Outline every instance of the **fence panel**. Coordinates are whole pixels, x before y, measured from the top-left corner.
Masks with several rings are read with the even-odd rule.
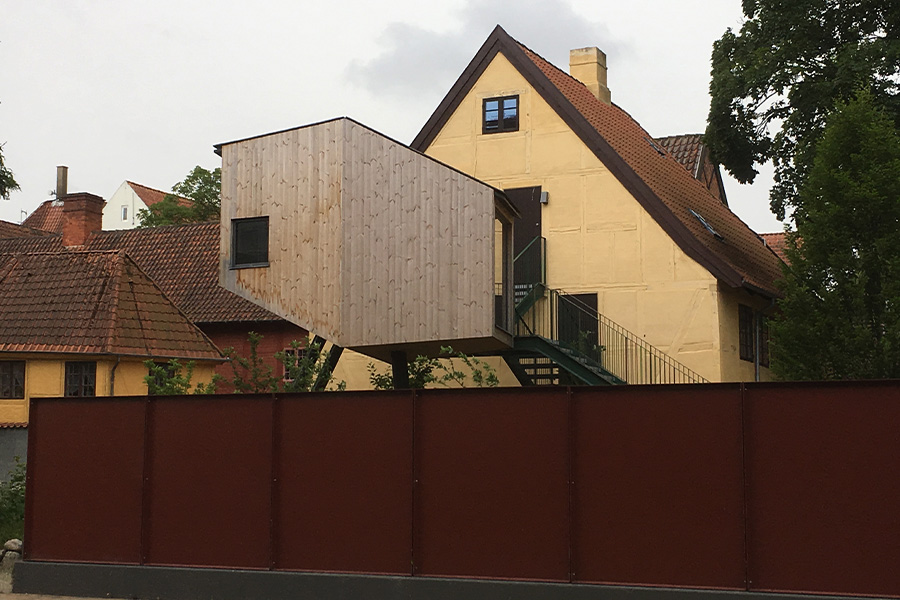
[[[279,400],[276,434],[277,489],[275,514],[276,532],[276,569],[410,574],[412,537],[412,438],[413,392],[400,393],[346,392],[284,396]]]
[[[31,400],[27,476],[27,502],[26,557],[31,560],[121,563],[139,563],[141,558],[141,509],[145,402],[143,398],[46,399],[36,398]]]
[[[870,383],[854,382],[847,384],[788,384],[747,386],[746,395],[746,415],[748,498],[748,532],[751,590],[775,590],[890,596],[900,595],[900,477],[896,474],[900,459],[900,388],[896,382]]]
[[[425,575],[491,577],[554,580],[568,580],[568,447],[567,395],[564,388],[551,389],[457,390],[423,390],[417,407],[415,440],[416,448],[416,573]]]
[[[575,580],[585,582],[727,588],[744,588],[741,439],[741,394],[739,385],[680,385],[676,386],[639,386],[612,389],[573,388],[575,432],[574,445],[574,528],[573,553]]]
[[[228,396],[154,398],[149,412],[148,467],[149,486],[145,506],[146,564],[248,568],[266,568],[270,565],[272,461],[272,421],[273,401],[270,396],[245,396]]]

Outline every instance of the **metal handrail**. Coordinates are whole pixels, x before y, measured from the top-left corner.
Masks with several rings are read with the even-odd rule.
[[[631,384],[648,383],[704,383],[708,380],[654,346],[577,299],[561,290],[551,289],[548,296],[538,301],[526,315],[517,315],[517,335],[537,335],[548,339],[584,357],[626,382]],[[559,303],[562,296],[569,307],[587,318],[589,324],[596,323],[596,340],[592,339],[592,330],[579,329],[578,339],[560,339]]]

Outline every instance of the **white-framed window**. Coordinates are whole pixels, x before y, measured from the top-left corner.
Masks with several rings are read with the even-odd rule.
[[[128,219],[128,207],[127,205],[123,205],[122,207],[121,205],[121,217],[122,221],[127,221]]]

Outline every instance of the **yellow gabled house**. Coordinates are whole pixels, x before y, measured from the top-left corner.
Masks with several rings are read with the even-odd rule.
[[[604,366],[624,379],[649,382],[673,379],[663,371],[681,372],[681,380],[735,381],[769,378],[766,319],[778,294],[775,282],[780,276],[780,260],[762,239],[729,210],[720,191],[691,172],[612,100],[606,84],[606,57],[597,47],[572,50],[567,74],[516,41],[497,26],[410,146],[505,192],[523,217],[515,222],[515,280],[520,318],[517,341],[536,334],[603,357]],[[507,361],[524,382],[539,371],[540,361]]]
[[[216,346],[175,307],[123,251],[58,251],[0,254],[0,427],[4,428],[4,435],[0,436],[0,460],[6,460],[17,454],[24,457],[25,428],[28,424],[30,397],[138,395],[147,393],[145,360],[164,362],[174,358],[182,362],[195,361],[192,383],[208,383],[217,364],[223,360]]]

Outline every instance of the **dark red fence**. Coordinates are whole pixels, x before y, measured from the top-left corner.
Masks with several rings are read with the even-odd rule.
[[[30,560],[372,573],[891,596],[900,596],[900,476],[900,382],[832,384],[743,384],[300,394],[296,395],[65,399],[31,399],[25,557]]]

